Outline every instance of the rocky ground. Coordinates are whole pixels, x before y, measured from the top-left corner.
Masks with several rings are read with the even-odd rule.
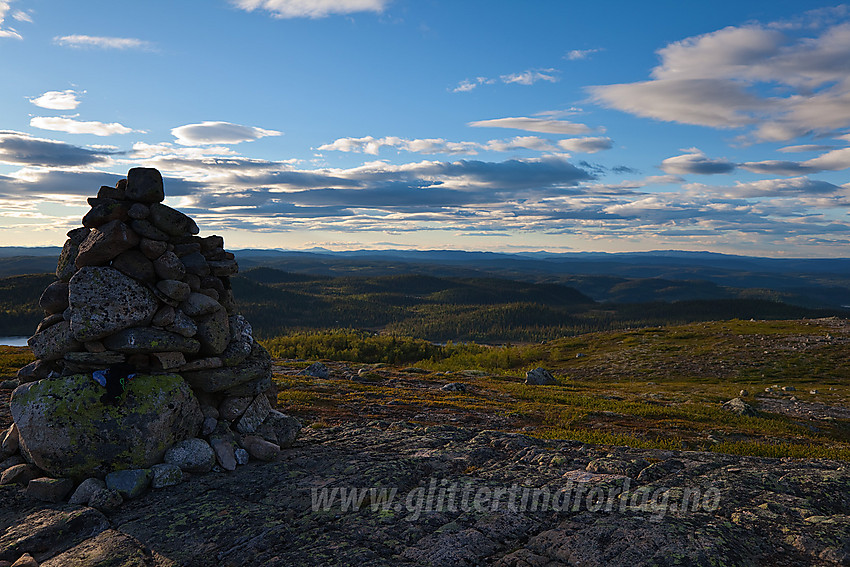
[[[843,462],[754,459],[708,453],[635,450],[529,438],[521,434],[445,426],[419,426],[406,422],[373,421],[323,428],[305,428],[298,442],[275,463],[250,464],[229,473],[215,473],[194,477],[178,486],[152,491],[105,515],[93,509],[62,504],[50,506],[27,498],[21,486],[0,486],[0,561],[12,562],[27,552],[42,565],[183,565],[187,566],[400,565],[603,566],[682,565],[850,565],[850,465]],[[367,493],[358,510],[342,510],[339,497],[328,510],[313,505],[315,497],[341,489],[397,489],[395,500],[384,507],[380,492]],[[559,495],[554,504],[550,498],[542,505],[544,495]],[[683,507],[683,493],[691,492]]]

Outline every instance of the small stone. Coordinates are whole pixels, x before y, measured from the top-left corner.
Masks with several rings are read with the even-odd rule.
[[[221,304],[209,297],[199,293],[191,293],[187,299],[180,306],[183,312],[192,318],[210,314],[222,309]]]
[[[784,386],[780,389],[783,391],[790,392],[796,391],[796,388],[793,386]]]
[[[17,453],[19,448],[19,434],[17,424],[13,423],[9,428],[0,435],[0,449],[7,455],[11,455]]]
[[[155,227],[171,236],[179,237],[188,234],[198,234],[198,229],[194,221],[183,213],[160,203],[155,203],[150,206],[150,213],[149,220]]]
[[[174,321],[176,313],[174,308],[170,306],[161,306],[152,319],[152,325],[159,327],[166,327],[172,324]]]
[[[224,277],[233,275],[238,273],[238,263],[234,260],[226,260],[220,261],[208,260],[208,264],[213,275],[219,277]]]
[[[150,209],[145,205],[141,203],[134,203],[130,208],[128,212],[128,216],[133,219],[139,220],[146,219],[150,213]]]
[[[742,389],[739,393],[739,397],[744,398],[742,397],[747,397],[749,394],[748,390],[744,389]]]
[[[152,262],[143,253],[136,249],[131,249],[120,254],[112,261],[112,267],[133,278],[139,281],[147,283],[152,283],[156,281],[156,273]]]
[[[205,358],[194,360],[186,364],[179,369],[180,372],[185,372],[214,369],[219,368],[223,366],[223,361],[218,357],[208,357]]]
[[[322,379],[327,379],[330,374],[329,370],[325,365],[320,362],[316,362],[299,372],[300,375],[306,375]]]
[[[254,399],[251,397],[228,397],[223,400],[218,409],[220,418],[229,421],[235,421],[243,415]]]
[[[163,280],[182,280],[186,272],[185,267],[175,253],[167,251],[154,261],[154,267],[159,278]]]
[[[153,476],[151,484],[151,488],[158,489],[180,484],[183,480],[183,473],[179,466],[172,464],[162,463],[153,466],[151,469]]]
[[[130,354],[148,354],[160,352],[179,352],[187,354],[196,354],[200,348],[200,342],[169,331],[146,327],[136,327],[120,331],[104,339],[104,343],[110,350]]]
[[[191,293],[190,287],[187,283],[177,280],[160,280],[156,285],[161,292],[170,298],[178,302],[185,301]]]
[[[97,228],[113,220],[128,221],[128,212],[126,207],[121,203],[115,199],[103,198],[99,198],[97,204],[93,205],[92,209],[83,217],[82,222],[83,226],[87,228]]]
[[[86,239],[80,246],[75,262],[77,268],[92,266],[104,265],[125,251],[139,244],[139,236],[120,220],[114,220],[92,231]]]
[[[213,417],[206,417],[202,425],[201,434],[203,436],[207,436],[214,432],[218,424],[218,419]]]
[[[263,424],[263,427],[270,427],[275,435],[274,442],[282,448],[290,447],[294,442],[302,427],[300,420],[282,413],[276,410],[271,410]]]
[[[200,242],[195,241],[181,244],[176,244],[173,251],[176,254],[183,260],[183,257],[190,254],[195,252],[200,253],[201,247]]]
[[[39,324],[36,329],[36,334],[46,329],[51,326],[64,320],[64,313],[55,313],[45,317]]]
[[[212,446],[217,462],[224,470],[231,471],[235,470],[237,463],[235,453],[235,446],[231,441],[217,437],[212,437],[209,444]]]
[[[199,252],[193,252],[180,257],[185,266],[187,273],[193,274],[202,277],[207,276],[210,272],[210,268],[205,257]]]
[[[274,461],[280,456],[280,446],[265,440],[261,437],[253,435],[247,435],[241,438],[241,444],[251,457],[264,461]]]
[[[160,353],[152,353],[149,359],[149,363],[152,370],[158,372],[174,370],[186,364],[186,360],[184,354],[180,352],[162,352]]]
[[[262,394],[255,397],[236,424],[236,429],[239,433],[246,434],[253,434],[263,422],[268,417],[271,407],[267,398]]]
[[[68,296],[68,283],[60,281],[56,281],[49,285],[42,294],[39,300],[39,306],[45,311],[50,314],[59,314],[69,307]]]
[[[51,372],[55,369],[55,362],[37,360],[19,369],[16,375],[16,377],[21,384],[37,381],[48,377]]]
[[[213,451],[209,444],[202,439],[196,438],[192,438],[179,442],[167,450],[165,454],[164,461],[167,463],[176,465],[183,471],[194,473],[206,473],[210,471],[215,463],[215,456]]]
[[[218,355],[222,353],[227,346],[230,339],[230,332],[227,313],[224,309],[220,309],[208,315],[200,316],[196,318],[197,332],[194,338],[199,341],[201,345],[200,354],[207,355]]]
[[[139,249],[149,260],[154,260],[160,257],[167,249],[167,243],[163,241],[146,238],[141,238],[139,245]]]
[[[105,479],[107,488],[118,492],[123,499],[132,499],[142,494],[150,485],[152,477],[152,471],[149,469],[129,469],[112,472],[107,474]]]
[[[536,368],[527,372],[526,373],[526,379],[525,384],[530,385],[557,385],[558,383],[548,370],[541,368]]]
[[[758,416],[758,412],[750,405],[745,402],[740,398],[735,398],[721,405],[723,409],[741,416],[746,416],[753,417]]]
[[[245,449],[241,448],[235,448],[234,455],[237,465],[244,465],[249,463],[250,457],[249,453]]]
[[[63,321],[44,330],[29,338],[27,343],[36,358],[42,361],[49,361],[61,359],[66,353],[80,349],[80,343],[75,339],[71,329],[71,324],[67,321]]]
[[[164,188],[162,176],[159,171],[153,168],[136,167],[129,170],[127,177],[127,182],[125,191],[127,199],[147,203],[158,203],[164,200]]]
[[[462,383],[456,382],[454,383],[448,383],[439,388],[444,391],[466,393],[466,385]]]
[[[18,454],[16,454],[11,456],[0,462],[0,471],[4,471],[14,466],[22,464],[26,464],[22,457]]]
[[[220,419],[220,414],[218,410],[215,406],[202,403],[201,406],[201,411],[205,418],[212,418],[216,420]]]
[[[105,513],[111,512],[117,510],[123,503],[123,499],[120,493],[116,490],[106,488],[104,489],[95,491],[89,500],[89,506]]]
[[[819,390],[815,389],[811,389],[809,393],[813,395],[815,395],[819,393]]]
[[[44,477],[31,480],[27,486],[27,495],[36,499],[47,502],[56,503],[63,501],[74,487],[73,481],[69,478],[50,478]]]
[[[186,276],[185,276],[184,280],[190,287],[191,291],[196,292],[201,288],[201,280],[197,275],[193,274],[187,272]]]
[[[80,505],[87,505],[95,492],[106,489],[106,485],[104,481],[96,478],[89,478],[80,483],[69,499],[69,504]]]
[[[101,353],[106,352],[106,348],[101,341],[89,341],[84,343],[84,347],[87,352],[94,353]]]
[[[134,232],[143,238],[162,242],[166,243],[168,239],[168,235],[154,226],[146,219],[131,220],[130,226]]]
[[[193,337],[197,332],[197,324],[181,310],[176,310],[175,315],[175,321],[165,329],[170,332],[176,333],[185,337]]]
[[[217,301],[219,300],[220,296],[218,292],[214,289],[206,288],[202,288],[197,292],[208,296],[209,297]]]
[[[77,269],[75,263],[79,248],[79,244],[69,239],[65,243],[59,257],[55,274],[60,281],[69,281]]]
[[[27,463],[10,467],[4,470],[0,478],[0,485],[13,484],[18,484],[27,485],[31,480],[43,477],[44,473],[40,469],[33,465]]]
[[[39,567],[39,563],[28,553],[23,553],[15,562],[10,565],[10,567]]]
[[[97,199],[101,199],[124,200],[126,197],[125,189],[126,183],[118,185],[117,183],[115,187],[107,186],[101,186],[97,194]]]

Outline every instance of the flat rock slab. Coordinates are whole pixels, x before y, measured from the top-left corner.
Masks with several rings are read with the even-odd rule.
[[[90,508],[80,508],[69,504],[52,508],[39,509],[21,518],[14,524],[8,527],[0,537],[0,561],[16,561],[21,554],[28,553],[38,561],[70,548],[100,533],[109,526],[107,519],[99,512]]]
[[[70,566],[91,567],[178,567],[177,563],[151,550],[136,539],[113,529],[108,529],[61,554],[45,562],[41,563],[40,567],[66,567]]]

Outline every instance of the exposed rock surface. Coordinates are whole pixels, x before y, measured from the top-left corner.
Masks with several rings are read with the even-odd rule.
[[[148,492],[113,511],[41,503],[27,498],[19,486],[0,486],[0,560],[14,561],[25,552],[47,565],[98,565],[107,555],[115,564],[235,567],[245,565],[290,566],[341,565],[453,567],[459,565],[621,567],[747,565],[825,566],[846,564],[850,534],[848,515],[850,468],[846,462],[760,459],[708,453],[638,450],[589,445],[571,441],[543,441],[515,434],[440,426],[421,427],[403,422],[375,422],[309,430],[275,462],[238,467],[232,472],[195,477],[181,485]],[[543,511],[522,503],[523,487],[570,495],[580,506]],[[596,467],[625,463],[661,471],[652,481],[615,474],[588,472],[590,462]],[[359,510],[340,510],[341,489],[367,489]],[[399,491],[386,507],[367,491],[384,487]],[[337,495],[328,510],[312,504],[322,488]],[[610,511],[594,508],[599,495],[614,495]],[[680,511],[685,490],[699,490]],[[655,499],[645,506],[640,495],[644,490]],[[456,489],[451,509],[446,491],[452,487]],[[497,490],[503,490],[497,507],[492,504]],[[622,509],[620,493],[625,489],[629,495]],[[517,497],[510,508],[512,486]]]

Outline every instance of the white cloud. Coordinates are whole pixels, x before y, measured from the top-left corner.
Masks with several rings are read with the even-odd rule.
[[[509,84],[514,83],[524,85],[531,85],[539,81],[556,82],[560,79],[554,74],[558,72],[554,69],[542,69],[540,70],[528,70],[518,73],[503,75],[500,78],[504,83]]]
[[[813,144],[805,144],[801,145],[795,145],[783,147],[776,150],[783,153],[791,153],[819,151],[826,151],[830,150],[834,148],[834,146],[823,145]]]
[[[70,110],[75,109],[81,102],[77,97],[81,94],[73,90],[66,90],[64,91],[49,91],[37,97],[29,99],[31,103],[42,108],[57,110]]]
[[[81,35],[69,35],[67,36],[58,36],[54,38],[54,43],[62,46],[76,48],[88,48],[90,47],[108,49],[153,49],[153,44],[147,41],[135,38],[110,37]]]
[[[270,12],[275,18],[296,18],[300,17],[319,18],[337,14],[349,14],[359,12],[382,12],[391,0],[233,0],[234,5],[246,11],[263,10]]]
[[[737,198],[749,198],[772,197],[795,195],[819,195],[835,193],[840,187],[824,181],[812,180],[806,177],[798,177],[786,179],[769,179],[746,183],[737,182],[734,187],[724,188],[723,193],[726,197]]]
[[[477,77],[474,79],[466,79],[460,82],[451,92],[468,92],[473,90],[481,85],[488,84],[492,84],[496,82],[494,79],[489,79],[485,77]]]
[[[533,136],[516,137],[509,140],[491,140],[485,143],[471,142],[451,142],[440,138],[432,139],[405,139],[397,137],[389,137],[377,138],[370,136],[359,138],[340,138],[331,143],[323,145],[316,149],[323,151],[336,151],[362,153],[376,155],[384,148],[391,148],[402,151],[427,154],[459,154],[474,155],[481,151],[505,152],[521,149],[528,149],[538,151],[557,151],[558,149],[551,141]]]
[[[607,137],[587,137],[585,138],[575,138],[560,140],[557,142],[559,147],[567,151],[587,153],[595,153],[604,150],[610,149],[614,146],[611,139]]]
[[[587,59],[593,54],[602,50],[598,48],[592,48],[594,49],[576,50],[572,50],[567,53],[563,58],[570,60],[582,60]]]
[[[91,134],[99,136],[105,136],[125,134],[144,131],[129,128],[119,123],[106,123],[95,121],[80,121],[69,118],[59,117],[34,117],[29,121],[32,127],[48,130],[65,132],[75,134]]]
[[[0,38],[24,39],[14,28],[4,26],[4,22],[8,13],[11,9],[10,3],[15,0],[0,0]]]
[[[508,117],[506,118],[492,119],[469,122],[467,126],[476,127],[494,127],[515,129],[545,133],[571,135],[584,134],[593,131],[589,127],[583,124],[569,122],[564,120],[546,119],[526,117]]]
[[[190,124],[174,128],[170,131],[175,137],[178,144],[185,145],[230,144],[256,140],[268,136],[278,136],[283,133],[277,131],[219,121],[207,121],[200,123]]]
[[[709,158],[702,152],[694,147],[686,150],[688,153],[663,160],[660,166],[662,170],[669,174],[679,175],[692,174],[716,174],[731,173],[737,165],[724,159],[713,159]]]
[[[811,133],[828,133],[850,125],[850,23],[829,24],[827,28],[818,28],[827,21],[822,18],[817,22],[804,26],[750,25],[723,29],[669,44],[658,52],[662,63],[651,71],[651,81],[591,87],[594,99],[601,104],[641,116],[662,120],[722,128],[752,128],[751,134],[756,140],[783,141]]]
[[[770,160],[758,162],[748,162],[740,164],[741,168],[752,172],[765,174],[795,175],[816,173],[824,171],[838,171],[850,168],[850,148],[835,149],[815,158],[799,162],[792,161]]]

